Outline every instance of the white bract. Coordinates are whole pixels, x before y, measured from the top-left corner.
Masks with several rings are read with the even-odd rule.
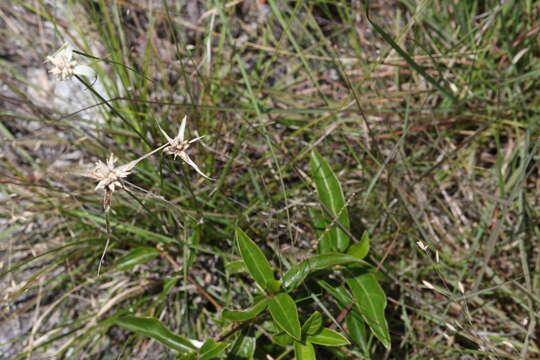
[[[170,154],[174,156],[174,158],[179,157],[198,172],[202,176],[210,180],[214,180],[213,179],[204,174],[188,155],[186,151],[187,151],[191,143],[195,142],[199,140],[205,136],[201,136],[190,140],[184,140],[185,128],[187,117],[188,116],[184,116],[179,129],[178,135],[174,138],[169,137],[167,133],[160,127],[159,128],[168,141],[168,146],[165,147],[163,151],[167,154]]]
[[[46,57],[46,62],[50,62],[54,67],[48,71],[61,79],[65,80],[69,78],[74,75],[81,75],[91,77],[94,75],[94,70],[88,66],[84,65],[78,65],[76,60],[73,59],[73,49],[71,45],[67,42],[62,45],[62,47],[52,55]]]

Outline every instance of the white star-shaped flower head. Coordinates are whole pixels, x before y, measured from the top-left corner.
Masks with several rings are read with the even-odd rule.
[[[168,141],[168,146],[163,150],[166,154],[170,154],[174,156],[174,158],[179,157],[198,172],[202,176],[210,180],[214,180],[203,173],[187,153],[190,144],[199,140],[205,136],[201,136],[190,140],[184,140],[185,128],[186,124],[187,116],[184,117],[179,128],[179,131],[176,137],[174,138],[169,137],[167,133],[160,127],[159,128]]]
[[[124,165],[116,167],[114,165],[117,160],[115,156],[111,154],[106,163],[100,161],[96,162],[94,166],[85,176],[89,176],[99,181],[95,189],[96,190],[105,189],[103,204],[105,211],[109,210],[111,205],[112,195],[116,188],[123,188],[121,181],[121,179],[127,177],[135,166],[141,159],[134,160]]]
[[[62,45],[63,46],[52,55],[46,57],[46,62],[50,62],[54,67],[48,71],[61,79],[65,80],[69,78],[74,75],[81,75],[89,77],[93,77],[94,73],[93,69],[87,66],[83,65],[78,65],[76,60],[73,59],[73,49],[71,45],[67,42]]]
[[[122,188],[121,179],[127,177],[131,172],[131,171],[138,161],[133,161],[118,167],[113,166],[117,160],[115,156],[112,153],[106,163],[99,161],[95,164],[93,169],[90,175],[94,178],[99,181],[95,189],[96,190],[104,189],[114,191],[116,187]]]
[[[155,153],[165,148],[169,144],[165,144],[136,159],[131,161],[126,164],[116,167],[115,166],[116,158],[112,153],[108,158],[106,163],[99,161],[95,163],[92,167],[81,172],[75,172],[79,175],[92,178],[99,182],[95,188],[96,191],[101,189],[105,190],[104,201],[103,203],[105,211],[109,211],[112,198],[112,195],[116,188],[125,188],[121,181],[121,180],[131,174],[131,172],[136,165],[143,160],[149,157]]]

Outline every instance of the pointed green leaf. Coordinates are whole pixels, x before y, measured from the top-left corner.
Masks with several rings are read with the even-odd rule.
[[[333,242],[333,234],[327,231],[332,223],[330,217],[326,215],[321,209],[309,208],[308,210],[310,218],[314,228],[316,236],[319,240],[318,245],[318,249],[319,253],[323,253],[335,251],[332,246]]]
[[[262,288],[272,292],[276,292],[276,285],[277,281],[274,276],[273,269],[261,250],[240,228],[236,228],[236,241],[242,258],[250,274],[254,279]]]
[[[354,302],[352,296],[346,288],[342,286],[333,286],[322,280],[318,280],[317,282],[320,286],[331,294],[336,300],[339,306],[340,310],[353,306]],[[367,335],[366,331],[365,322],[361,315],[356,307],[352,307],[350,313],[348,314],[346,319],[352,317],[358,322],[350,326],[355,326],[354,330],[349,326],[349,332],[353,341],[359,341],[362,339],[367,339]],[[363,348],[365,352],[369,352],[369,350],[366,343],[364,343]],[[357,334],[358,331],[362,331],[363,337],[359,338]]]
[[[244,261],[240,260],[236,260],[236,261],[227,262],[225,265],[225,269],[228,275],[233,275],[238,273],[247,272],[247,269],[245,264]]]
[[[281,333],[273,335],[272,338],[273,341],[277,344],[282,346],[286,346],[292,343],[293,342],[293,338],[291,336],[284,332],[281,332]]]
[[[269,299],[262,296],[259,301],[255,302],[253,306],[247,309],[242,311],[230,310],[225,309],[222,314],[222,317],[226,319],[240,322],[244,321],[249,320],[255,317],[265,310],[268,305]]]
[[[304,323],[302,326],[302,335],[313,335],[319,332],[322,326],[322,315],[317,311],[315,311]]]
[[[276,325],[296,340],[300,340],[301,336],[301,330],[296,303],[287,293],[280,293],[271,299],[268,305],[271,315]]]
[[[228,346],[228,343],[217,342],[212,339],[208,339],[202,346],[200,350],[199,356],[199,360],[211,360],[215,358],[220,356]]]
[[[160,252],[156,249],[152,247],[139,247],[132,250],[127,254],[119,259],[117,262],[117,269],[122,271],[130,268],[136,265],[150,260],[160,255]]]
[[[126,316],[118,319],[114,322],[118,325],[126,329],[152,338],[164,344],[165,345],[182,353],[198,349],[188,339],[173,332],[166,328],[159,320],[152,318],[130,316]]]
[[[368,352],[367,335],[365,323],[361,317],[357,312],[349,312],[346,317],[346,321],[348,332],[352,340],[364,350],[364,352]]]
[[[363,317],[372,330],[374,334],[383,344],[388,350],[391,346],[391,342],[387,322],[385,317],[386,299],[385,293],[378,283],[374,273],[365,269],[356,267],[352,267],[345,272],[346,277],[346,281],[352,292],[355,302],[355,307]]]
[[[343,264],[358,263],[369,266],[369,264],[355,256],[338,253],[328,253],[324,254],[313,256],[295,265],[288,270],[283,277],[283,285],[287,291],[291,291],[299,286],[311,272],[325,269],[332,266]]]
[[[320,286],[331,294],[336,300],[341,308],[342,309],[352,306],[353,302],[352,297],[347,289],[342,286],[333,286],[323,280],[318,280],[317,282]]]
[[[234,343],[228,355],[228,358],[240,360],[253,360],[256,347],[256,338],[243,335],[238,338]]]
[[[294,349],[296,360],[316,360],[316,354],[314,348],[312,344],[308,342],[305,344],[303,344],[299,342],[295,342],[294,345]]]
[[[307,336],[306,341],[316,344],[320,345],[329,346],[338,346],[349,345],[350,343],[344,336],[337,332],[328,328],[323,328],[320,332],[314,335]]]
[[[347,253],[352,256],[354,256],[360,259],[363,259],[368,254],[369,250],[370,242],[369,235],[367,231],[365,231],[362,236],[360,242],[354,244],[348,249]]]
[[[340,183],[326,160],[315,150],[313,150],[310,159],[310,165],[311,171],[317,190],[321,202],[330,213],[330,223],[334,223],[334,226],[324,235],[319,244],[319,252],[338,251],[344,251],[348,248],[349,242],[349,237],[339,226],[335,221],[339,222],[342,227],[349,230],[349,218],[343,193]]]

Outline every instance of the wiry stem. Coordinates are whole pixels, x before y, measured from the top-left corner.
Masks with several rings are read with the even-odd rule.
[[[102,264],[105,255],[109,245],[111,236],[110,222],[109,219],[109,213],[107,210],[105,213],[106,226],[107,234],[107,240],[102,254],[99,262],[97,276],[99,277]]]

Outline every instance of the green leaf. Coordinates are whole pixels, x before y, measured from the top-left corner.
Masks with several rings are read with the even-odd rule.
[[[362,236],[360,242],[354,244],[348,249],[347,253],[352,256],[354,256],[360,259],[363,259],[367,255],[369,251],[370,243],[369,235],[367,231],[365,231]]]
[[[238,338],[234,343],[228,355],[228,358],[240,360],[253,360],[256,347],[256,338],[243,335]]]
[[[314,335],[307,336],[306,341],[316,344],[320,345],[329,346],[341,346],[350,344],[349,340],[339,333],[335,331],[328,328],[323,328],[320,332]]]
[[[317,282],[320,286],[331,294],[337,301],[340,310],[352,307],[350,311],[346,318],[347,321],[351,321],[350,318],[354,318],[356,323],[349,326],[354,326],[354,328],[349,327],[349,332],[353,341],[355,342],[367,339],[365,322],[362,317],[357,308],[353,307],[354,302],[352,297],[348,290],[343,286],[333,286],[322,280],[318,280]],[[366,341],[364,344],[360,344],[366,353],[370,352]],[[356,332],[361,331],[359,334],[364,336],[360,337]]]
[[[188,339],[173,332],[168,329],[158,320],[154,318],[150,318],[130,316],[126,316],[118,319],[114,322],[118,325],[126,329],[152,338],[162,343],[168,347],[178,351],[182,353],[198,349]]]
[[[364,352],[368,352],[367,335],[365,323],[361,317],[357,312],[349,312],[345,318],[347,326],[348,332],[352,340],[364,350]]]
[[[156,249],[152,247],[139,247],[132,250],[127,254],[119,259],[116,264],[117,265],[117,269],[122,271],[130,268],[136,265],[150,260],[160,255],[160,252]]]
[[[210,360],[220,356],[229,345],[228,343],[217,342],[212,339],[208,339],[201,347],[199,356],[199,360]]]
[[[227,262],[225,265],[225,271],[226,269],[228,275],[233,275],[239,273],[247,272],[247,269],[245,264],[244,261],[240,260],[236,260],[236,261]]]
[[[267,306],[270,299],[263,297],[261,297],[259,301],[255,302],[253,306],[247,309],[242,311],[230,310],[225,309],[222,314],[222,317],[226,319],[240,322],[244,321],[249,320],[255,317],[265,310]]]
[[[321,209],[311,207],[307,209],[315,230],[316,235],[322,239],[325,235],[325,231],[327,227],[331,224],[331,221],[327,215],[326,217]]]
[[[348,290],[342,286],[333,286],[323,280],[318,280],[317,282],[320,286],[331,294],[337,301],[341,309],[347,308],[353,304],[353,300]]]
[[[345,251],[349,244],[349,237],[335,222],[335,218],[343,228],[349,230],[349,218],[343,193],[340,183],[326,160],[315,150],[311,151],[310,164],[311,172],[316,186],[320,201],[330,213],[329,221],[335,224],[330,230],[324,234],[319,243],[319,251],[322,253],[333,251]]]
[[[305,344],[303,344],[299,342],[295,342],[294,344],[294,348],[296,360],[316,360],[316,354],[314,348],[312,344],[308,342]]]
[[[317,333],[321,329],[322,325],[322,316],[318,311],[314,311],[311,315],[304,323],[302,326],[302,335],[313,335]]]
[[[291,291],[299,286],[311,272],[325,269],[329,267],[341,264],[360,263],[369,266],[369,264],[357,257],[338,253],[328,253],[324,254],[318,255],[306,259],[290,268],[283,277],[283,285],[287,291]]]
[[[296,340],[300,340],[301,336],[301,329],[296,305],[295,301],[286,293],[280,293],[272,298],[268,304],[270,312],[275,323],[284,331]]]
[[[354,267],[345,271],[346,281],[352,292],[355,302],[355,306],[366,322],[370,327],[375,335],[383,344],[388,349],[390,349],[391,343],[387,322],[385,317],[386,299],[385,293],[378,283],[374,273],[365,269]]]
[[[293,338],[291,336],[284,332],[281,332],[281,333],[273,335],[272,338],[273,341],[277,344],[282,346],[286,346],[292,343],[293,342]]]
[[[240,254],[250,274],[261,287],[273,293],[280,287],[276,285],[278,283],[274,276],[273,269],[261,250],[241,229],[237,227],[235,235]]]

